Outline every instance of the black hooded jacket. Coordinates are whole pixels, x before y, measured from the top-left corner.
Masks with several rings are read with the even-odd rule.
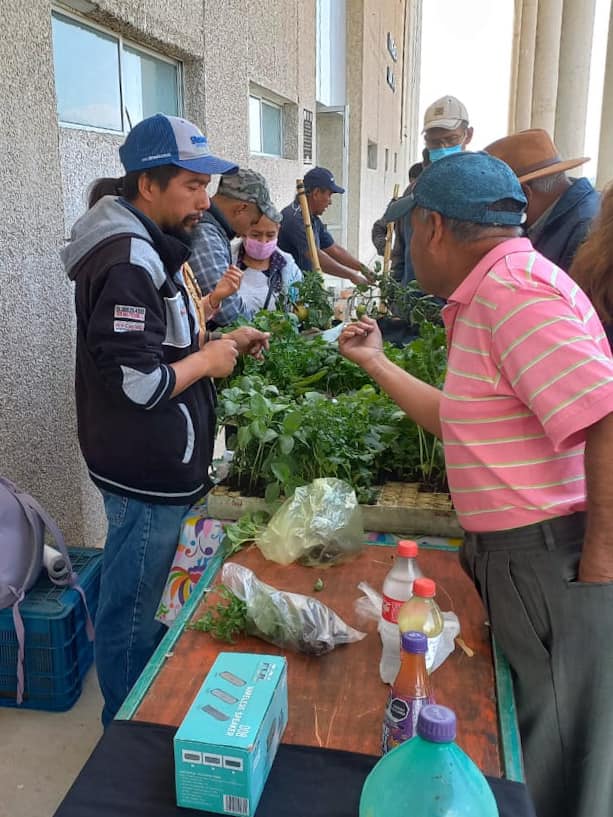
[[[92,479],[100,489],[146,501],[167,504],[192,504],[211,487],[208,472],[213,450],[215,425],[215,395],[213,383],[206,377],[172,398],[176,375],[170,365],[198,350],[198,324],[193,305],[180,281],[180,267],[189,255],[189,249],[177,239],[162,232],[148,217],[122,199],[109,196],[103,198],[73,226],[70,242],[61,253],[67,273],[76,284],[75,299],[77,320],[76,395],[79,442]]]

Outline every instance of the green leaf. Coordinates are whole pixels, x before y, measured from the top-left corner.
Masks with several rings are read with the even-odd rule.
[[[294,411],[286,415],[283,421],[283,430],[285,434],[292,434],[299,429],[302,423],[302,416],[300,412]]]
[[[252,434],[250,428],[247,426],[243,426],[238,429],[237,436],[238,445],[243,448],[244,448],[248,445],[252,438]]]
[[[266,486],[265,493],[265,499],[267,503],[271,504],[277,501],[280,495],[280,485],[277,483],[270,483]]]
[[[271,463],[271,469],[275,477],[283,484],[288,483],[291,479],[291,469],[287,462],[281,460],[277,460]]]
[[[270,428],[266,430],[261,439],[263,443],[268,443],[274,441],[279,435],[274,429]]]
[[[293,437],[284,434],[279,437],[279,442],[281,450],[283,454],[289,454],[293,450],[295,442]]]

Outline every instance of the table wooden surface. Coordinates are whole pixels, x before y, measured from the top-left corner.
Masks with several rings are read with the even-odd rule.
[[[340,647],[322,657],[284,652],[288,660],[289,720],[283,742],[379,754],[382,719],[389,688],[380,681],[378,670],[381,648],[375,622],[359,622],[353,604],[362,593],[356,587],[363,579],[379,590],[392,561],[392,548],[369,546],[355,559],[325,570],[292,565],[286,568],[265,560],[255,546],[232,557],[253,570],[260,579],[280,589],[312,595],[329,605],[349,624],[368,633],[366,639]],[[504,772],[501,756],[493,656],[483,606],[473,586],[460,568],[457,551],[420,548],[420,569],[437,582],[437,599],[443,611],[452,610],[459,616],[463,640],[475,651],[471,658],[458,648],[432,676],[436,701],[454,708],[458,718],[458,742],[486,774],[499,775]],[[283,651],[258,639],[243,636],[234,647],[214,640],[207,633],[186,629],[182,621],[169,650],[143,684],[143,691],[119,717],[128,715],[137,720],[179,726],[218,652],[225,650],[277,654]],[[188,614],[192,620],[199,617],[206,607],[206,597]],[[325,581],[323,591],[314,594],[312,587],[319,576]]]

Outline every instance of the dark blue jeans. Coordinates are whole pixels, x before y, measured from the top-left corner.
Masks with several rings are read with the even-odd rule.
[[[97,672],[104,701],[102,722],[105,727],[114,717],[163,636],[166,628],[154,618],[177,547],[182,519],[191,506],[162,505],[143,502],[123,496],[102,491],[108,523],[108,530],[103,559],[100,593],[95,625],[95,651]]]

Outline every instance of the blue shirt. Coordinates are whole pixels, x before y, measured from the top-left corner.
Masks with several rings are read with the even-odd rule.
[[[309,254],[302,212],[298,201],[294,199],[294,202],[283,209],[282,214],[283,219],[281,224],[278,241],[278,245],[280,249],[291,254],[300,270],[311,270],[312,266]],[[311,221],[316,245],[318,249],[325,250],[335,243],[333,238],[321,220],[318,216],[312,216]]]

